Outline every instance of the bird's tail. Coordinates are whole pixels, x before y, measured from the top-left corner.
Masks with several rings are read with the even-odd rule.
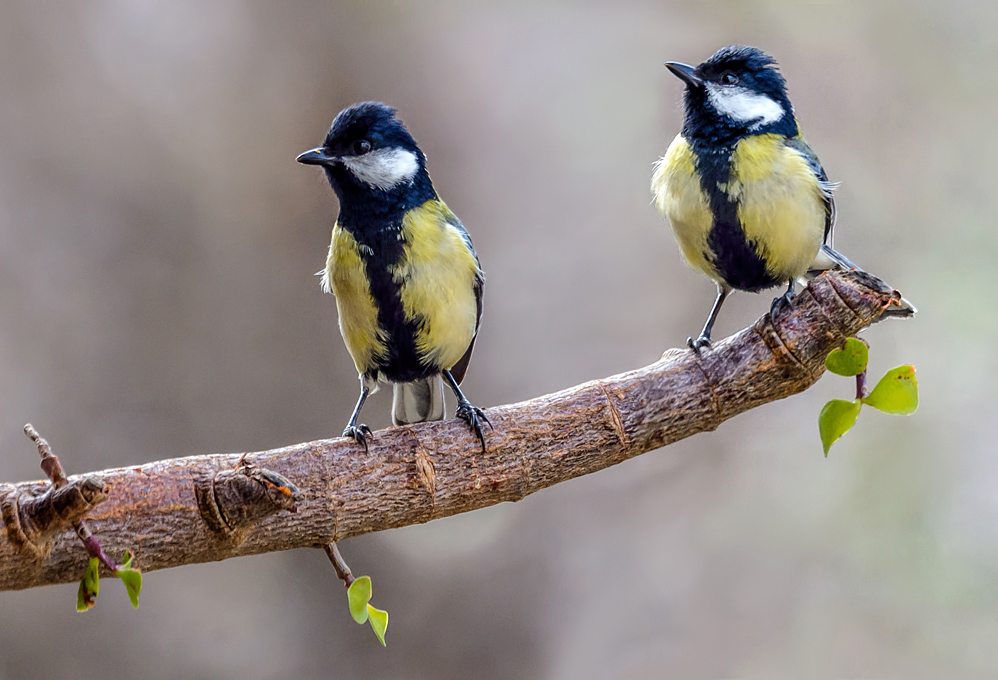
[[[405,383],[394,383],[393,388],[393,424],[402,425],[428,421],[443,420],[445,416],[445,406],[443,390],[443,383],[440,375],[435,375]]]
[[[822,245],[814,261],[801,279],[804,284],[813,279],[821,273],[830,270],[843,270],[847,271],[854,270],[868,274],[845,256],[827,245]],[[913,316],[917,310],[909,301],[902,297],[896,302],[892,303],[884,312],[882,317],[899,317],[903,318]]]

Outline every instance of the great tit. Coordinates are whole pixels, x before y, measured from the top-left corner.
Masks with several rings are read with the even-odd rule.
[[[466,373],[481,320],[484,276],[470,238],[462,223],[437,195],[426,168],[426,158],[392,107],[376,102],[363,102],[344,109],[336,116],[322,146],[297,156],[299,163],[321,166],[338,199],[340,210],[333,229],[325,270],[320,272],[323,291],[335,294],[341,334],[358,371],[361,384],[361,394],[343,434],[366,446],[371,429],[357,421],[365,400],[384,380],[393,384],[393,421],[396,425],[444,419],[443,379],[453,391],[457,400],[456,415],[468,424],[486,450],[482,425],[489,422],[483,411],[471,404],[458,387]]]
[[[669,221],[685,261],[717,283],[717,296],[700,335],[686,341],[695,352],[711,344],[711,330],[723,301],[733,289],[757,292],[786,282],[787,292],[773,301],[770,312],[775,317],[795,296],[795,282],[829,269],[859,269],[830,245],[835,217],[834,190],[820,162],[803,137],[786,90],[786,83],[773,58],[755,47],[730,46],[721,49],[696,67],[677,62],[666,62],[668,69],[685,83],[683,128],[654,168],[651,187],[658,212]],[[904,300],[890,312],[900,317],[914,313],[914,308]]]

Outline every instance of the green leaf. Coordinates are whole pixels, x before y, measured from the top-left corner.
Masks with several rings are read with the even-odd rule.
[[[826,457],[831,446],[854,425],[862,404],[859,400],[851,401],[836,399],[826,403],[819,415],[819,432],[824,449],[824,453]]]
[[[866,369],[868,361],[868,349],[865,343],[856,338],[848,338],[843,349],[836,349],[829,353],[825,360],[825,366],[830,372],[846,377],[858,375]]]
[[[142,577],[140,572],[136,570],[121,571],[118,575],[125,585],[130,600],[134,608],[138,608],[139,604],[139,597],[142,585]]]
[[[134,608],[138,608],[139,604],[139,597],[142,585],[142,578],[140,570],[131,566],[133,557],[129,551],[124,552],[124,562],[114,574],[121,579],[125,586],[130,600]]]
[[[890,370],[882,377],[873,390],[862,402],[889,414],[902,415],[909,415],[915,412],[918,406],[918,392],[915,368],[910,365],[902,365]]]
[[[367,609],[371,626],[382,645],[387,646],[385,640],[385,635],[388,623],[388,615],[387,611],[380,610],[368,604]]]
[[[133,607],[137,609],[139,606],[139,597],[142,586],[142,577],[140,572],[136,570],[130,570],[126,572],[120,572],[118,575],[125,585],[128,595]]]
[[[352,616],[358,624],[362,624],[368,620],[369,613],[367,607],[372,595],[372,583],[369,576],[363,576],[356,579],[347,590],[349,608]]]
[[[87,592],[84,582],[81,580],[78,589],[76,611],[79,612],[83,612],[87,611],[95,605],[95,599],[93,599],[92,594]]]
[[[77,607],[77,612],[83,612],[88,610],[95,606],[97,597],[99,592],[99,559],[95,557],[90,557],[85,573],[82,579],[78,590]]]

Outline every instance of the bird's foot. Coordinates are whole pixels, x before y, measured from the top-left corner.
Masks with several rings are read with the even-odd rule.
[[[775,298],[771,304],[770,315],[774,321],[790,308],[792,302],[796,296],[795,291],[788,291],[783,295]]]
[[[365,424],[361,424],[357,425],[348,425],[343,432],[342,436],[353,439],[355,442],[363,445],[366,453],[368,449],[368,438],[373,436],[371,429]]]
[[[687,346],[697,354],[699,355],[702,348],[710,347],[712,343],[711,339],[708,335],[702,334],[694,340],[691,336],[687,340]]]
[[[482,452],[486,452],[486,446],[482,426],[482,422],[488,424],[490,429],[494,428],[482,409],[474,406],[470,403],[466,401],[458,405],[456,412],[456,416],[467,423],[481,442]]]

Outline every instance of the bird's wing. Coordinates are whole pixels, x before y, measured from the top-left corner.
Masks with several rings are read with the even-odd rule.
[[[463,225],[453,212],[448,210],[446,216],[447,222],[457,229],[472,255],[473,255],[478,266],[473,285],[476,303],[476,313],[475,332],[465,353],[450,370],[451,375],[458,384],[462,382],[467,370],[470,361],[478,331],[480,326],[483,308],[483,295],[484,277],[477,254],[474,249],[470,236]]]
[[[838,187],[838,183],[834,183],[829,181],[826,173],[817,156],[801,135],[787,140],[787,145],[799,152],[817,177],[823,200],[826,216],[823,243],[831,246],[836,213],[833,191]]]

